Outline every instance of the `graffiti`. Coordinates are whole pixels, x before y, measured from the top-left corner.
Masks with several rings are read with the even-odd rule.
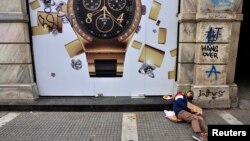
[[[214,45],[214,42],[219,40],[218,39],[221,37],[221,32],[223,28],[221,27],[209,27],[208,31],[205,32],[206,37],[206,41],[207,41],[205,44],[201,45],[202,56],[204,57],[208,57],[212,59],[219,59],[218,54],[219,52],[218,45]],[[212,73],[215,73],[216,79],[217,81],[217,74],[220,72],[216,72],[215,66],[214,68],[213,66],[211,71],[207,71],[208,75],[209,73],[208,77],[210,77]]]
[[[218,53],[219,49],[218,51],[218,45],[211,44],[207,44],[205,45],[201,45],[202,53],[203,51],[202,55],[205,57],[215,58],[218,59]]]
[[[212,100],[214,100],[218,98],[223,96],[225,92],[225,91],[220,90],[218,91],[213,92],[208,89],[205,90],[207,91],[201,90],[199,90],[199,93],[198,98],[203,96],[204,97],[211,97]]]
[[[44,17],[40,15],[38,15],[38,18],[39,24],[40,22],[43,27],[48,27],[52,33],[53,35],[57,35],[58,33],[59,32],[57,26],[58,28],[58,26],[55,21],[55,17],[51,14],[48,14]]]
[[[63,6],[66,6],[66,3],[64,2],[55,3],[54,0],[42,0],[42,2],[44,5],[44,11],[38,11],[38,20],[39,24],[43,26],[45,28],[49,28],[49,30],[52,34],[52,35],[56,36],[58,33],[62,33],[62,23],[68,23],[68,19],[65,12],[63,12]],[[52,12],[52,7],[55,7],[56,13],[54,12]]]
[[[208,77],[209,79],[212,75],[213,73],[215,76],[215,80],[219,79],[218,78],[218,74],[222,73],[218,71],[217,71],[215,66],[213,64],[212,67],[209,71],[206,71],[207,75],[208,73]]]
[[[224,28],[220,27],[216,27],[214,28],[210,27],[209,31],[205,32],[207,33],[207,38],[206,36],[207,42],[208,43],[213,43],[213,42],[218,40],[218,37],[222,34],[220,32],[222,31],[220,30]]]
[[[233,5],[233,0],[211,0],[211,2],[214,6],[225,7],[229,7]]]

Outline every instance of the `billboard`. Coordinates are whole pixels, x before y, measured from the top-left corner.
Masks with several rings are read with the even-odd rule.
[[[168,0],[29,0],[29,6],[35,68],[38,88],[41,96],[94,96],[98,94],[106,96],[127,96],[150,95],[159,95],[172,94],[175,80],[175,71],[176,57],[178,20],[176,16],[178,12],[178,1]]]

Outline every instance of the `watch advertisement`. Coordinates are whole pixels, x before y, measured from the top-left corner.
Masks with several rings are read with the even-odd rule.
[[[178,12],[178,0],[77,0],[28,0],[32,42],[36,80],[40,96],[133,96],[144,96],[169,95],[173,93],[176,73],[177,42],[178,22],[177,14]]]

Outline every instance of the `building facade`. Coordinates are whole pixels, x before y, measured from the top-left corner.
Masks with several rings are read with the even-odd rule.
[[[179,12],[177,15],[179,28],[177,46],[176,50],[171,50],[172,56],[176,56],[176,65],[175,70],[168,72],[168,77],[176,76],[172,92],[167,94],[173,94],[179,91],[186,91],[190,89],[194,90],[194,102],[205,108],[224,108],[237,107],[238,103],[237,92],[237,84],[235,84],[235,74],[239,39],[241,23],[243,19],[242,9],[243,5],[243,0],[179,0]],[[34,60],[35,56],[33,46],[32,33],[32,26],[30,20],[31,17],[29,8],[31,3],[35,1],[18,0],[2,0],[0,8],[0,75],[0,100],[33,100],[39,98],[39,87],[37,84],[36,73],[35,69],[37,65]],[[158,3],[159,1],[154,0],[153,2]],[[146,11],[150,12],[149,7]],[[147,46],[143,48],[151,48]],[[159,95],[165,95],[163,93]]]

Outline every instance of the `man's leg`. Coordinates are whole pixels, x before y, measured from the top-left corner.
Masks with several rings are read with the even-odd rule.
[[[207,131],[207,126],[202,116],[198,116],[199,121],[201,129],[201,131],[207,133],[208,129]]]
[[[202,116],[198,116],[201,129],[202,132],[201,135],[204,139],[207,139],[208,135],[207,131],[208,132],[207,126]]]
[[[189,123],[191,123],[192,129],[193,129],[195,133],[201,133],[200,123],[199,122],[199,118],[195,115],[188,112],[184,110],[181,110],[178,115],[178,118],[183,120]]]

